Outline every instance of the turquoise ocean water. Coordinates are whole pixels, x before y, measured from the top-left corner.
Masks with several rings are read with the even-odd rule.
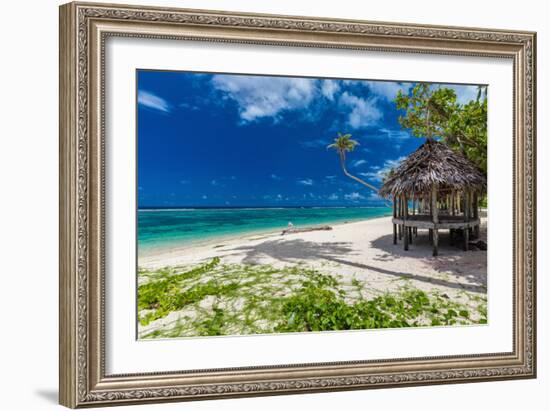
[[[390,215],[392,208],[371,208],[367,207],[347,208],[323,208],[219,208],[195,209],[189,208],[183,209],[152,209],[138,210],[138,248],[140,255],[181,246],[207,242],[230,237],[236,237],[246,234],[282,230],[286,228],[289,222],[298,227],[310,226],[319,224],[336,223],[368,219]]]

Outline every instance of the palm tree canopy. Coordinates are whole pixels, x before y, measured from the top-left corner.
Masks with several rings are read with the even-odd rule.
[[[326,147],[328,148],[332,148],[336,150],[340,153],[350,152],[354,150],[357,145],[359,145],[358,141],[351,139],[351,134],[344,134],[338,133],[338,137],[336,138],[333,143]]]

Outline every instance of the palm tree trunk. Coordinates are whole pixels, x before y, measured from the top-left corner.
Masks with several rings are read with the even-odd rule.
[[[342,154],[340,154],[340,161],[341,167],[343,171],[346,176],[365,186],[371,189],[377,193],[378,193],[379,189],[374,186],[355,176],[349,173],[345,165],[345,156]]]

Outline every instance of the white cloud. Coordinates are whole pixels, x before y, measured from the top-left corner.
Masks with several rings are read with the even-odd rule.
[[[382,181],[385,174],[381,173],[380,169],[379,171],[373,171],[363,172],[357,173],[361,176],[366,178],[370,180],[378,181]]]
[[[362,81],[358,80],[341,80],[341,83],[345,85],[350,86],[362,85],[363,83]]]
[[[209,197],[207,195],[203,195],[202,198],[202,199],[206,199]]]
[[[272,179],[278,181],[282,180],[283,179],[279,176],[275,174],[271,174],[270,177]]]
[[[406,159],[406,156],[400,156],[399,158],[391,160],[386,160],[383,167],[389,170],[398,166],[399,166],[402,161]]]
[[[351,166],[354,167],[358,167],[367,163],[367,161],[363,159],[359,159],[361,160],[356,160],[352,162]]]
[[[368,197],[369,200],[375,200],[377,201],[384,200],[384,198],[379,196],[377,192],[371,191],[371,192]]]
[[[338,82],[333,80],[323,80],[321,84],[321,92],[323,96],[332,101],[334,100],[334,95],[340,90],[340,86]]]
[[[242,123],[246,123],[268,118],[276,122],[280,120],[285,111],[304,110],[304,117],[312,121],[316,118],[312,113],[319,109],[319,104],[314,104],[319,98],[331,102],[338,101],[346,117],[347,126],[356,129],[371,126],[381,119],[383,114],[376,106],[381,99],[393,101],[398,90],[409,88],[411,84],[379,81],[337,80],[320,80],[316,79],[229,75],[215,75],[211,80],[213,87],[221,93],[224,99],[231,99],[237,103],[240,118]],[[344,91],[344,87],[362,87],[370,93],[365,93],[368,97],[361,97],[348,90]],[[301,143],[307,147],[315,147],[316,143],[320,144],[322,140]]]
[[[288,110],[302,109],[308,106],[318,91],[314,79],[292,78],[277,78],[269,77],[216,75],[211,79],[214,87],[224,93],[227,97],[232,99],[238,104],[240,117],[243,122],[251,122],[261,118],[273,118],[276,122],[283,111]]]
[[[170,112],[171,108],[170,104],[164,99],[152,93],[142,90],[138,90],[138,104],[142,105],[146,107],[167,113]]]
[[[389,81],[368,81],[367,85],[369,89],[372,93],[384,98],[389,101],[393,101],[397,95],[398,91],[401,90],[407,91],[410,87],[410,83],[401,83]]]
[[[405,130],[393,129],[382,128],[378,130],[380,132],[380,136],[384,138],[395,140],[401,140],[406,139],[411,137],[411,134],[407,131]]]
[[[345,194],[344,197],[345,199],[353,201],[356,201],[361,200],[366,198],[358,192],[351,192],[353,193]]]
[[[396,167],[407,157],[403,156],[395,159],[386,160],[382,166],[371,166],[368,172],[362,172],[358,174],[372,181],[381,182],[389,172],[392,169]]]
[[[312,179],[308,178],[304,179],[302,179],[297,181],[298,184],[307,186],[311,186],[315,183],[314,182]]]
[[[354,129],[363,128],[375,124],[382,116],[382,112],[377,108],[375,99],[364,99],[344,91],[340,97],[339,101],[341,105],[349,109],[350,109],[347,120],[347,124]]]
[[[331,201],[338,200],[339,196],[335,193],[332,193],[329,197],[328,195],[328,200],[333,200]]]
[[[219,184],[220,183],[216,180],[215,179],[211,180],[211,185],[214,186],[218,186]]]

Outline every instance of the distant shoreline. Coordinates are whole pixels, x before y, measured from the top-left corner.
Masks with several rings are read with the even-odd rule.
[[[381,210],[371,215],[363,215],[366,213],[360,213],[360,215],[337,215],[315,221],[301,221],[297,216],[288,216],[288,220],[284,220],[275,226],[257,226],[243,227],[236,226],[234,231],[227,230],[216,233],[212,231],[211,235],[205,235],[194,238],[175,238],[174,240],[160,241],[155,243],[150,240],[146,244],[141,239],[140,227],[138,222],[138,256],[143,257],[164,253],[170,250],[193,247],[252,236],[280,233],[289,226],[287,224],[290,220],[296,228],[300,228],[313,227],[323,225],[329,225],[334,226],[342,224],[357,222],[387,217],[391,215],[391,211],[389,208],[373,207],[357,207],[354,209],[377,210]],[[231,212],[247,211],[278,210],[299,210],[302,208],[268,208],[254,209],[232,208],[219,209],[174,209],[152,210],[143,210],[143,217],[148,214],[178,212],[186,213],[195,211],[200,212],[219,211],[220,213],[215,215],[215,218],[227,211],[229,214],[227,218],[231,219]],[[189,214],[186,221],[194,221],[194,216]],[[164,217],[159,214],[159,221],[163,224]],[[187,226],[181,224],[181,229],[188,230]],[[209,217],[202,215],[198,221],[205,219]],[[327,207],[323,207],[319,210],[325,210],[330,209]],[[309,208],[303,210],[315,210],[318,208]],[[336,210],[341,208],[331,208]]]
[[[233,210],[231,209],[240,210],[250,210],[273,209],[366,209],[385,209],[383,208],[392,209],[388,206],[169,206],[165,207],[145,207],[137,208],[137,211],[168,211],[172,210],[176,211],[181,210],[226,210],[224,209]]]
[[[147,251],[141,254],[138,253],[138,266],[140,257],[146,260],[157,256],[182,252],[187,252],[187,250],[205,247],[214,247],[218,244],[225,241],[236,241],[254,239],[261,239],[275,236],[279,236],[283,237],[282,232],[288,227],[283,227],[275,229],[270,229],[223,235],[218,236],[203,240],[199,240],[179,245],[154,248]],[[295,227],[306,228],[319,227],[329,225],[332,227],[336,227],[351,224],[361,223],[388,218],[388,216],[377,216],[370,218],[365,218],[357,220],[341,221],[330,222],[318,224],[302,225]],[[291,236],[296,234],[287,234]]]
[[[288,227],[249,231],[225,235],[221,234],[217,236],[202,240],[191,241],[186,244],[182,244],[171,246],[162,246],[153,248],[141,253],[138,252],[138,266],[140,257],[146,260],[157,256],[176,253],[186,250],[205,247],[215,246],[221,242],[227,241],[246,240],[253,238],[260,239],[264,237],[270,237],[278,235],[282,236],[282,231]],[[389,216],[373,216],[372,218],[352,219],[345,221],[338,221],[296,226],[301,228],[323,226],[328,225],[334,227],[380,219],[385,219]],[[139,251],[139,243],[138,248]]]
[[[229,235],[212,238],[203,241],[169,247],[160,247],[152,252],[148,252],[141,255],[141,259],[148,267],[152,261],[164,260],[167,257],[172,257],[181,255],[188,256],[193,255],[195,250],[205,250],[203,249],[215,250],[221,245],[241,243],[246,243],[250,241],[263,241],[267,239],[279,239],[292,238],[298,236],[300,237],[304,234],[294,234],[282,235],[282,231],[287,227],[283,227],[278,229],[239,233],[234,235]],[[338,221],[333,223],[313,224],[306,227],[311,227],[329,225],[335,229],[341,227],[355,225],[362,226],[365,224],[376,223],[376,220],[386,220],[391,217],[386,216],[379,216],[375,217],[358,220]],[[315,235],[316,232],[310,232],[309,235]],[[138,267],[140,264],[140,258],[138,255]],[[162,263],[159,266],[171,265]]]

